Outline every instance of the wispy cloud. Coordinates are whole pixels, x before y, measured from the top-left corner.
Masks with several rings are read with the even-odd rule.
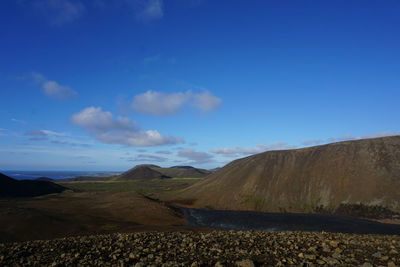
[[[400,132],[388,131],[384,131],[386,132],[381,132],[370,134],[368,134],[357,136],[350,134],[346,134],[336,137],[330,137],[326,139],[320,139],[308,140],[301,143],[305,146],[316,145],[317,145],[325,143],[339,142],[344,141],[356,140],[365,139],[376,138],[390,136],[396,136],[400,135]]]
[[[139,162],[143,163],[143,162],[147,163],[158,162],[164,162],[168,161],[168,159],[164,157],[154,155],[150,154],[139,154],[133,157],[121,157],[121,159],[126,160],[130,162]]]
[[[211,111],[217,108],[221,104],[221,99],[217,97],[206,91],[201,93],[194,93],[190,90],[183,92],[168,93],[157,91],[149,90],[144,93],[136,95],[133,99],[132,104],[132,108],[141,113],[153,115],[158,116],[162,116],[171,115],[176,113],[185,105],[189,105],[201,111]]]
[[[248,148],[242,147],[234,147],[216,148],[211,150],[212,153],[223,155],[227,157],[236,157],[261,153],[266,151],[277,150],[282,150],[293,149],[298,148],[298,146],[289,144],[284,142],[275,142],[270,144],[260,144],[253,147]],[[355,136],[350,134],[346,134],[338,137],[330,137],[326,139],[314,139],[305,141],[301,143],[304,146],[309,146],[322,144],[327,143],[346,141],[373,138],[383,137],[390,136],[396,136],[400,135],[400,132],[378,132],[380,133],[368,134],[359,136]]]
[[[91,145],[89,144],[77,141],[72,138],[70,138],[70,135],[66,133],[53,131],[49,130],[28,130],[30,131],[26,131],[24,135],[30,137],[29,140],[34,141],[47,141],[51,144],[60,145],[64,145],[74,147],[90,147]]]
[[[26,137],[27,136],[30,136],[29,140],[34,141],[44,141],[48,140],[52,137],[66,136],[66,134],[52,131],[48,130],[32,130],[25,132]]]
[[[88,1],[82,0],[18,0],[18,3],[22,6],[35,12],[46,19],[51,25],[59,26],[74,22],[82,18],[88,9],[125,9],[127,8],[133,11],[134,17],[140,22],[145,23],[162,19],[164,16],[164,0],[92,0]],[[203,1],[197,0],[184,0],[178,4],[182,7],[193,7],[198,5]]]
[[[292,149],[296,148],[296,146],[290,145],[284,142],[273,142],[275,143],[267,144],[259,144],[254,147],[249,148],[239,147],[235,147],[215,148],[210,151],[216,154],[220,154],[226,156],[234,157],[244,155],[249,155],[261,153],[266,151],[277,150],[281,150]]]
[[[26,121],[22,120],[17,120],[19,119],[12,118],[11,121],[14,122],[21,124],[25,124],[23,125],[27,124]]]
[[[114,118],[111,112],[104,111],[99,107],[88,107],[73,115],[72,114],[71,120],[75,125],[79,126],[90,133],[95,138],[103,143],[114,144],[119,144],[129,146],[156,146],[172,144],[183,143],[183,139],[179,137],[167,136],[162,136],[157,130],[150,130],[144,131],[139,129],[133,121],[125,117],[118,117]]]
[[[88,148],[86,147],[91,147],[91,145],[90,144],[82,143],[75,142],[67,140],[52,140],[51,142],[52,144],[61,145],[65,145],[75,147],[83,147]]]
[[[177,156],[184,158],[191,161],[189,164],[199,164],[208,163],[213,161],[213,155],[209,154],[210,153],[204,152],[196,151],[192,149],[184,149],[177,152]]]
[[[72,89],[71,87],[62,85],[55,81],[49,80],[42,75],[42,74],[34,72],[32,75],[33,78],[36,83],[40,84],[43,93],[47,96],[51,98],[62,100],[68,99],[77,95],[77,92]]]
[[[159,61],[161,59],[160,55],[155,55],[153,56],[146,57],[143,59],[143,63],[145,64],[149,64]]]
[[[126,3],[130,5],[133,9],[135,13],[136,18],[141,21],[146,22],[147,22],[160,19],[164,16],[164,7],[163,0],[126,0]]]
[[[156,151],[155,153],[160,154],[169,155],[173,153],[171,151],[163,150],[158,150],[160,151]]]
[[[27,7],[32,8],[37,12],[43,16],[53,25],[61,25],[65,24],[70,23],[82,17],[86,9],[84,5],[81,1],[77,0],[23,0],[18,2]]]
[[[25,135],[32,136],[41,136],[45,137],[56,136],[68,136],[68,134],[60,132],[57,132],[49,130],[30,130],[25,133]]]
[[[8,135],[6,134],[8,130],[3,128],[0,128],[0,136],[3,136]]]
[[[325,141],[322,139],[310,139],[312,140],[307,140],[303,142],[302,141],[302,145],[307,146],[317,145],[322,143]]]

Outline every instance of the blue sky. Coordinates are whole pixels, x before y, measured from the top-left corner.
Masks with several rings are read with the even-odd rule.
[[[89,170],[122,171],[141,163],[151,163],[163,166],[190,165],[206,168],[221,166],[234,159],[268,150],[296,148],[338,141],[400,134],[400,1],[388,0],[253,1],[169,0],[8,0],[0,2],[0,169],[37,170]]]

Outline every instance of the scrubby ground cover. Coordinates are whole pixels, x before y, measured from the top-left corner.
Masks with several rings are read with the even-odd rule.
[[[58,183],[62,185],[71,189],[75,191],[82,192],[123,192],[134,191],[142,194],[148,196],[153,197],[159,199],[163,199],[169,196],[174,194],[178,191],[183,189],[201,180],[203,178],[172,178],[168,179],[139,180],[124,181],[110,180],[86,181],[63,181]]]

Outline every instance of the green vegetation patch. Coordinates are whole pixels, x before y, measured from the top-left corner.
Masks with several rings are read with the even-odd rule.
[[[262,210],[265,204],[265,198],[256,196],[254,195],[242,195],[243,201],[245,203],[250,203],[250,204],[254,210]]]
[[[359,203],[355,204],[343,203],[339,205],[339,206],[335,211],[334,213],[340,215],[344,215],[361,217],[377,219],[393,218],[394,217],[400,216],[400,213],[391,210],[386,207],[377,205],[367,205]]]
[[[315,213],[332,214],[346,216],[350,216],[367,218],[374,219],[383,219],[400,217],[400,213],[393,211],[386,207],[378,205],[367,205],[360,203],[341,203],[340,205],[335,207],[331,205],[332,206],[317,205],[312,207],[311,212]]]
[[[59,184],[78,192],[125,192],[134,191],[144,195],[154,197],[152,198],[164,199],[174,195],[181,190],[190,186],[203,179],[201,178],[172,178],[170,179],[163,179],[141,180],[115,181],[117,180],[101,181],[77,181],[63,182]]]
[[[110,231],[117,230],[120,228],[118,225],[108,224],[107,225],[103,225],[101,228],[104,230]]]

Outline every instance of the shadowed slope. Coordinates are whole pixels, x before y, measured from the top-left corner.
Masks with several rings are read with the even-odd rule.
[[[67,189],[67,188],[57,184],[47,181],[24,180],[20,181],[11,178],[5,175],[0,173],[0,197],[31,197],[55,193],[59,193]]]
[[[314,211],[318,206],[323,206],[327,209],[333,209],[343,202],[381,205],[397,211],[400,211],[400,136],[360,140],[343,142],[301,149],[280,151],[270,151],[236,160],[209,176],[204,180],[188,188],[180,194],[179,198],[195,199],[194,207],[210,207],[222,209],[240,209],[251,210],[307,212]]]

